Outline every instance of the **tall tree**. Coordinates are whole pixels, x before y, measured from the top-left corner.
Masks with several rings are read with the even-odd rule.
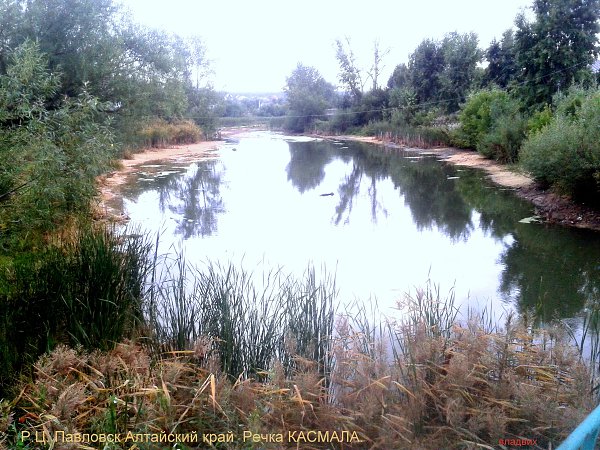
[[[517,74],[517,68],[515,58],[514,34],[512,28],[503,33],[502,38],[499,42],[494,39],[486,51],[485,56],[488,63],[485,74],[485,84],[489,85],[494,84],[505,89],[514,79]]]
[[[478,36],[474,33],[467,33],[461,34],[454,32],[446,35],[441,44],[441,49],[444,61],[444,69],[440,76],[440,98],[445,104],[446,111],[453,112],[459,110],[459,105],[465,101],[468,92],[472,86],[477,74],[477,64],[482,60],[482,53],[478,46]]]
[[[589,67],[597,53],[597,34],[600,30],[598,21],[600,17],[600,0],[534,0],[532,7],[535,14],[535,21],[529,22],[522,13],[516,20],[515,46],[519,73],[519,92],[527,106],[535,108],[550,103],[554,94],[558,91],[566,88],[572,84],[591,77]]]
[[[286,93],[289,110],[288,118],[286,124],[287,128],[295,132],[301,132],[305,130],[320,116],[324,114],[326,108],[330,105],[334,95],[334,87],[323,78],[319,72],[315,68],[298,63],[298,65],[287,79],[287,83],[284,89]]]
[[[345,46],[340,39],[336,40],[336,56],[340,68],[339,81],[344,88],[350,95],[354,103],[358,103],[362,96],[364,86],[364,82],[354,54],[351,48],[350,41],[348,37],[345,38]]]
[[[418,103],[428,106],[436,105],[450,112],[454,112],[464,100],[476,77],[477,71],[477,64],[481,60],[482,54],[478,47],[478,39],[476,34],[472,33],[461,34],[454,32],[446,35],[442,42],[429,39],[424,39],[410,56],[408,68],[410,83]],[[403,75],[400,68],[398,68],[397,77]]]
[[[403,88],[411,86],[411,74],[409,69],[406,64],[403,63],[396,66],[392,74],[388,80],[387,87],[391,89],[398,88]]]
[[[426,103],[434,101],[438,98],[441,86],[440,76],[444,69],[444,55],[439,42],[429,39],[424,39],[409,57],[409,68],[411,75],[411,83],[419,103]]]

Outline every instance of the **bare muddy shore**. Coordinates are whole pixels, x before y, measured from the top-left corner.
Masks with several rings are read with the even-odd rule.
[[[478,168],[485,171],[493,182],[501,186],[513,189],[518,196],[529,201],[534,205],[537,215],[541,217],[547,222],[561,225],[600,231],[600,211],[595,209],[574,203],[568,197],[559,195],[551,191],[542,189],[532,178],[524,174],[513,171],[510,167],[485,158],[476,152],[448,147],[422,149],[402,146],[380,140],[374,137],[345,135],[341,136],[318,136],[325,139],[345,140],[367,142],[384,146],[388,148],[396,148],[417,153],[424,153],[438,156],[449,163],[456,165]]]

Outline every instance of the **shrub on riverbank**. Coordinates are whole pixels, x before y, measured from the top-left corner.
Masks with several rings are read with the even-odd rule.
[[[332,443],[305,440],[321,436],[346,436],[345,448],[415,448],[434,449],[461,446],[497,446],[500,439],[534,438],[541,449],[559,443],[594,405],[588,370],[560,332],[547,330],[536,339],[527,325],[508,320],[504,330],[492,332],[474,318],[462,326],[457,325],[451,297],[442,300],[431,285],[406,298],[404,319],[379,325],[368,319],[339,318],[335,334],[319,338],[331,344],[331,371],[323,378],[314,359],[296,356],[294,370],[286,374],[277,360],[255,377],[227,377],[220,363],[219,350],[208,345],[211,336],[200,336],[192,349],[152,355],[143,346],[125,342],[108,352],[91,353],[60,347],[38,361],[34,381],[22,385],[14,402],[1,404],[0,431],[7,432],[0,444],[8,448],[22,448],[45,436],[47,442],[36,446],[49,449],[55,436],[96,439],[100,436],[120,437],[125,442],[109,444],[110,448],[129,448],[139,436],[147,435],[148,443],[138,442],[141,448],[157,448],[162,435],[166,440],[177,435],[203,443],[203,437],[222,448],[328,448]]]
[[[505,91],[497,89],[479,91],[471,95],[459,113],[460,127],[453,133],[453,143],[460,147],[476,149],[483,156],[503,162],[515,162],[518,158],[519,148],[526,135],[527,121],[519,110],[519,103]]]
[[[572,89],[568,95],[557,99],[555,116],[549,124],[536,133],[532,134],[522,147],[522,164],[543,185],[556,187],[559,191],[572,195],[575,199],[600,205],[600,90],[583,91],[579,89]]]
[[[96,195],[95,178],[109,168],[111,160],[116,154],[113,136],[106,113],[108,106],[85,91],[74,97],[54,97],[61,83],[61,75],[49,71],[47,57],[40,52],[39,45],[27,40],[13,52],[5,73],[0,74],[0,252],[11,250],[10,246],[26,246],[43,234],[58,229],[70,216],[88,214],[91,200]]]

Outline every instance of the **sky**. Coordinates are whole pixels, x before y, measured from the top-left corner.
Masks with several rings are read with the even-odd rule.
[[[123,5],[130,9],[136,22],[183,36],[198,35],[204,39],[213,72],[211,82],[216,89],[231,92],[281,92],[297,63],[315,67],[328,82],[338,85],[338,67],[335,55],[335,40],[348,38],[359,65],[365,72],[372,64],[374,41],[378,41],[380,50],[389,50],[383,61],[383,70],[378,84],[385,85],[395,66],[408,61],[409,55],[424,38],[442,39],[447,32],[476,32],[481,48],[486,48],[494,38],[499,39],[504,31],[513,26],[515,17],[521,12],[526,12],[533,0],[365,0],[360,2],[353,0],[305,0],[293,2],[278,0],[122,0]]]

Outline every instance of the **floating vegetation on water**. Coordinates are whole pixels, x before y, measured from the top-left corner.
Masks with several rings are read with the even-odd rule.
[[[519,223],[523,223],[527,224],[534,223],[543,223],[543,217],[536,215],[529,217],[519,220]]]

